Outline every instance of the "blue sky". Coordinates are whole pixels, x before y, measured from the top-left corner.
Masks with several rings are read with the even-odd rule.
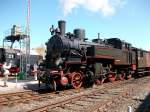
[[[101,39],[116,37],[131,43],[134,46],[148,50],[150,50],[150,45],[149,47],[150,39],[150,0],[31,0],[31,16],[30,20],[31,38],[31,47],[37,47],[44,43],[50,38],[50,34],[49,29],[53,23],[57,27],[57,21],[61,19],[65,20],[67,23],[67,31],[71,32],[76,28],[84,28],[86,31],[86,37],[90,40],[97,37],[98,31],[101,35]],[[0,42],[2,45],[2,40],[6,31],[11,28],[14,23],[21,26],[26,26],[27,4],[27,0],[0,0]]]

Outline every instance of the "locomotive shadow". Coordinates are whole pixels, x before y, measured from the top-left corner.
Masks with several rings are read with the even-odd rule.
[[[137,108],[135,112],[150,112],[150,92],[144,100],[142,99],[133,99],[138,101],[142,102],[141,103],[138,108]]]
[[[54,92],[51,88],[50,90],[50,87],[46,86],[43,82],[40,86],[40,88],[38,82],[35,84],[31,84],[29,83],[25,84],[23,88],[26,90],[30,90],[34,92],[36,92],[40,94],[43,94],[50,93]],[[60,88],[56,91],[55,92],[57,94],[59,94],[61,91],[66,90],[72,89],[70,87],[66,88],[62,88],[64,87]]]
[[[34,92],[38,92],[39,94],[43,94],[47,93],[52,92],[49,88],[44,85],[46,84],[41,84],[40,88],[37,81],[37,83],[35,84],[31,84],[29,83],[25,84],[23,88],[26,90],[30,90]]]

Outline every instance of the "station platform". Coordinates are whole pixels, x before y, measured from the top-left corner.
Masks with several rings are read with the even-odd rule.
[[[38,85],[38,81],[36,81],[35,82],[34,77],[29,77],[25,79],[27,80],[19,80],[15,78],[17,77],[10,77],[8,78],[8,82],[7,83],[8,87],[4,87],[4,77],[0,77],[0,94],[2,94],[16,92],[24,91],[29,90],[37,90],[39,88]]]

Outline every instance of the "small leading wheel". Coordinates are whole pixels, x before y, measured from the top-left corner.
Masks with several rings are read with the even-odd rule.
[[[73,87],[73,88],[77,89],[81,87],[82,83],[82,77],[81,73],[77,72],[73,72],[71,75],[71,83]]]
[[[55,80],[52,80],[51,84],[51,88],[54,92],[55,91],[57,90],[57,85]]]
[[[55,91],[57,90],[57,85],[55,80],[50,80],[50,81],[46,83],[46,85],[50,90]]]
[[[111,73],[111,71],[108,75],[108,79],[110,82],[114,82],[116,79],[116,74],[115,73]]]
[[[41,82],[39,78],[38,80],[38,87],[42,86],[41,85]]]

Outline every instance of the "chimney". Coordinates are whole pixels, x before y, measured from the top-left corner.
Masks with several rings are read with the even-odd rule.
[[[59,26],[61,36],[64,37],[65,35],[65,31],[66,25],[65,27],[66,23],[64,20],[60,20],[59,22],[58,20],[58,28]]]

